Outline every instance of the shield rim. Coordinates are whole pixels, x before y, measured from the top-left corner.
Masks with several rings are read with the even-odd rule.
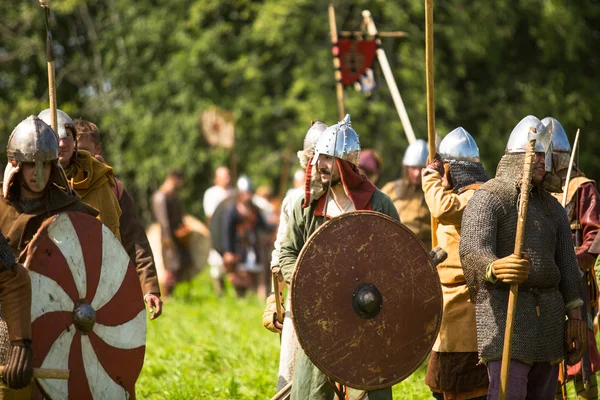
[[[23,264],[29,273],[31,265],[30,255],[38,249],[37,243],[41,239],[40,232],[44,231],[47,236],[49,226],[59,219],[62,215],[66,215],[70,220],[72,216],[83,215],[81,216],[89,217],[94,220],[98,220],[96,218],[84,213],[76,211],[63,211],[52,215],[44,220],[22,253],[25,258]],[[125,391],[130,397],[135,395],[135,389],[137,381],[142,373],[146,356],[147,336],[147,328],[148,326],[147,319],[145,319],[145,326],[146,332],[144,344],[139,347],[144,347],[144,354],[142,358],[142,366],[139,371],[133,386],[133,392],[129,392],[123,387]],[[47,378],[37,378],[31,381],[36,383],[32,396],[36,395],[35,389],[39,390],[41,394],[49,399],[53,399],[47,392],[46,387],[41,383],[44,381],[51,380]],[[129,259],[129,265],[125,268],[135,268],[133,260]],[[116,238],[113,233],[109,231],[115,238],[120,245],[123,246],[119,239]],[[105,226],[100,220],[100,229]],[[90,384],[85,373],[86,381],[89,387]],[[141,311],[145,311],[145,305],[142,305]],[[71,394],[67,393],[68,398],[71,398]],[[74,327],[74,322],[72,322],[74,329],[78,329]],[[127,254],[127,253],[123,247],[123,251]],[[135,274],[137,279],[137,270]],[[82,336],[86,334],[80,333]],[[100,340],[105,341],[101,337]],[[72,379],[71,375],[68,379]],[[70,352],[67,356],[69,357]],[[138,348],[134,348],[133,350]],[[108,371],[104,370],[108,373]],[[33,302],[33,295],[32,300]]]
[[[297,327],[296,319],[292,318],[298,341],[302,349],[313,364],[329,378],[350,388],[368,391],[382,389],[394,386],[407,378],[415,372],[423,363],[430,354],[439,333],[443,311],[443,296],[441,284],[437,270],[428,254],[430,253],[420,239],[408,228],[400,222],[385,214],[376,211],[366,210],[361,210],[343,213],[327,221],[313,232],[306,241],[299,254],[296,261],[290,282],[291,298],[291,305],[292,317],[298,311],[294,309],[294,285],[298,272],[297,267],[307,252],[307,244],[312,240],[319,235],[332,223],[339,219],[346,218],[357,215],[370,215],[390,221],[397,225],[416,240],[428,256],[427,258],[428,264],[432,271],[436,282],[439,293],[439,310],[435,332],[433,339],[425,352],[423,356],[415,366],[404,374],[384,384],[374,385],[366,385],[356,384],[348,381],[336,374],[326,370],[320,362],[316,362],[306,353],[301,336]]]

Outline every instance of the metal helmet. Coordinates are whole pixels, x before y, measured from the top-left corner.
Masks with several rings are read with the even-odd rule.
[[[241,175],[237,181],[237,187],[238,191],[243,193],[252,192],[253,190],[253,186],[251,182],[251,181],[247,175],[243,174],[244,175]]]
[[[546,126],[551,125],[552,127],[552,144],[554,152],[562,152],[571,153],[571,148],[570,143],[567,135],[561,123],[556,119],[552,117],[546,117],[542,119],[542,123]]]
[[[405,151],[402,163],[404,167],[425,167],[427,162],[428,154],[428,146],[426,140],[418,139],[409,145]]]
[[[74,139],[76,139],[75,130],[75,125],[73,121],[70,116],[63,111],[59,109],[57,112],[57,133],[60,140],[68,137],[67,130],[66,130],[69,126],[73,131]],[[48,108],[39,113],[38,117],[46,123],[46,124],[51,125],[51,110]]]
[[[301,165],[304,169],[313,155],[317,141],[322,134],[327,128],[327,125],[319,121],[315,121],[311,126],[307,132],[304,139],[303,146],[303,150],[298,151],[297,155],[299,159]]]
[[[546,126],[535,116],[529,115],[522,119],[515,127],[511,133],[505,149],[505,154],[514,154],[525,153],[526,147],[530,140],[536,139],[535,152],[540,152],[545,153],[545,168],[548,172],[552,170],[552,134],[553,124]]]
[[[315,147],[315,155],[311,164],[315,165],[320,154],[327,155],[348,161],[358,167],[360,159],[360,153],[361,149],[358,135],[352,127],[349,114],[346,114],[345,118],[337,124],[328,127],[321,135]]]
[[[43,120],[33,115],[24,120],[14,129],[9,138],[7,148],[8,162],[4,173],[3,190],[3,194],[6,199],[9,188],[14,178],[21,168],[22,162],[28,162],[35,163],[36,167],[36,184],[40,190],[44,189],[48,183],[44,179],[43,167],[45,162],[54,161],[62,180],[56,183],[68,186],[66,176],[63,169],[59,164],[59,148],[57,136],[51,128]]]
[[[465,161],[480,162],[478,147],[473,137],[462,127],[458,127],[449,133],[441,142],[439,146],[439,153],[445,162],[454,160],[461,161]]]
[[[312,125],[307,132],[304,139],[303,146],[303,151],[313,151],[319,138],[324,131],[329,127],[320,121],[316,120]]]

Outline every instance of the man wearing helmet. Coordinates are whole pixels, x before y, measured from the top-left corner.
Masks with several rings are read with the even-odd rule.
[[[382,188],[382,192],[386,194],[391,198],[403,224],[418,236],[429,250],[431,247],[431,225],[429,208],[427,206],[421,185],[421,173],[427,162],[428,154],[427,144],[423,139],[419,139],[408,146],[405,152],[402,163],[403,167],[403,176],[401,179],[388,183]]]
[[[269,331],[281,333],[281,345],[279,371],[277,390],[280,390],[292,381],[295,359],[298,347],[298,341],[291,318],[290,308],[291,294],[289,290],[283,326],[276,318],[276,295],[283,292],[284,285],[274,289],[274,293],[267,298],[267,303],[263,318],[263,324]],[[270,265],[272,270],[280,270],[279,256],[282,242],[286,234],[292,210],[295,203],[304,196],[307,185],[303,184],[290,190],[282,202],[280,219]],[[314,121],[305,136],[303,150],[297,152],[303,172],[305,171],[311,158],[314,154],[314,147],[321,134],[327,129],[327,125],[319,121]],[[319,192],[323,190],[317,175],[313,174],[311,186],[316,187]]]
[[[562,179],[562,191],[566,193],[565,207],[569,218],[578,263],[583,273],[583,282],[585,291],[584,306],[582,310],[586,315],[588,323],[588,348],[582,361],[573,366],[568,366],[566,377],[573,380],[579,398],[592,399],[598,398],[598,387],[595,373],[600,367],[600,357],[594,336],[592,308],[597,304],[598,294],[597,284],[594,276],[593,269],[599,250],[591,248],[600,231],[600,196],[596,188],[594,181],[588,178],[574,165],[572,169],[568,185],[566,181],[570,161],[571,147],[566,132],[558,120],[552,117],[547,117],[541,120],[543,124],[552,128],[553,162],[554,173]],[[562,202],[563,193],[553,193],[557,200]]]
[[[8,162],[5,170],[0,205],[0,231],[6,238],[5,243],[0,238],[0,263],[12,271],[0,272],[0,285],[7,279],[13,280],[14,288],[21,287],[23,290],[15,290],[14,295],[20,298],[11,298],[11,290],[2,290],[0,296],[3,312],[0,316],[0,364],[4,365],[7,360],[10,369],[3,379],[10,387],[15,388],[29,385],[26,389],[16,391],[0,385],[0,398],[28,399],[31,391],[31,321],[29,316],[31,304],[31,289],[27,273],[20,265],[15,263],[14,254],[21,254],[46,218],[61,212],[72,211],[83,212],[96,217],[97,211],[82,202],[79,196],[70,189],[66,176],[59,162],[59,145],[57,137],[53,130],[36,116],[30,116],[19,124],[10,135],[7,147]],[[10,245],[12,256],[7,251],[6,244]]]
[[[294,204],[286,235],[282,242],[279,260],[284,279],[289,284],[297,258],[308,237],[320,226],[329,219],[342,213],[357,210],[371,210],[381,212],[399,221],[398,215],[391,200],[374,186],[364,175],[360,174],[357,167],[359,162],[360,148],[358,136],[351,125],[349,114],[344,120],[326,129],[317,142],[314,155],[307,169],[307,187],[310,187],[311,177],[315,174],[320,178],[321,192],[312,197],[309,190]],[[334,390],[327,378],[310,360],[300,347],[296,358],[292,390],[292,399],[333,399]],[[391,388],[368,392],[368,398],[391,399]]]
[[[575,364],[582,356],[586,340],[586,322],[582,320],[581,307],[583,290],[566,212],[547,190],[554,190],[551,157],[546,128],[538,118],[528,115],[513,129],[495,177],[480,187],[468,203],[463,215],[459,250],[465,278],[471,292],[471,298],[476,304],[477,332],[479,357],[487,365],[489,380],[488,399],[494,399],[498,397],[510,285],[518,284],[519,288],[513,324],[512,347],[506,399],[553,399],[557,387],[558,365],[566,356],[567,364]],[[525,150],[531,136],[537,137],[533,170],[530,193],[522,194],[519,189],[524,169]],[[529,202],[523,239],[523,254],[514,255],[519,200],[520,195],[527,195]]]
[[[115,185],[112,168],[97,160],[88,151],[78,151],[77,144],[77,134],[73,120],[63,110],[57,110],[57,133],[60,147],[59,160],[73,189],[80,195],[82,200],[99,211],[99,218],[120,241],[119,219],[121,215],[121,209],[117,199],[112,190]],[[37,116],[47,124],[50,124],[50,109],[46,109]]]
[[[479,150],[472,136],[460,126],[451,132],[440,142],[439,153],[422,172],[422,186],[426,201],[431,213],[439,222],[436,232],[438,243],[448,254],[447,259],[436,266],[442,286],[444,306],[440,330],[431,354],[426,377],[426,383],[438,399],[464,399],[485,398],[488,384],[487,369],[478,362],[475,305],[469,301],[469,294],[459,256],[459,245],[462,215],[468,202],[479,187],[489,179],[479,159]]]

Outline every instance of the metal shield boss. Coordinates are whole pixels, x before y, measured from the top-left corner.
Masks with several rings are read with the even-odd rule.
[[[349,387],[364,390],[380,389],[399,383],[414,372],[429,354],[438,333],[442,314],[442,295],[439,277],[423,244],[408,228],[386,215],[370,211],[357,211],[343,214],[327,222],[311,235],[299,255],[291,283],[293,321],[302,348],[314,364],[330,378]]]
[[[69,380],[39,379],[38,383],[43,392],[51,399],[126,399],[134,394],[135,383],[141,371],[144,359],[146,335],[146,318],[141,289],[136,271],[125,250],[110,230],[94,217],[76,212],[68,212],[53,216],[44,222],[28,246],[25,265],[29,270],[32,287],[32,344],[34,352],[34,367],[70,369]]]

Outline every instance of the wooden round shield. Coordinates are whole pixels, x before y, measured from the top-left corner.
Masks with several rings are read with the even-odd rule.
[[[330,378],[349,387],[365,390],[381,389],[398,383],[414,372],[429,354],[438,333],[442,314],[442,295],[439,277],[423,244],[408,228],[386,215],[370,211],[359,211],[343,214],[325,223],[310,236],[298,257],[291,284],[293,319],[300,345],[314,364]]]
[[[146,319],[142,293],[136,271],[126,252],[113,234],[97,219],[83,213],[69,212],[56,215],[44,222],[30,243],[27,252],[26,266],[30,272],[32,288],[32,308],[31,312],[34,359],[34,367],[70,369],[69,380],[39,379],[39,385],[48,397],[54,400],[71,398],[84,399],[124,399],[134,394],[135,383],[141,371],[145,353]]]

